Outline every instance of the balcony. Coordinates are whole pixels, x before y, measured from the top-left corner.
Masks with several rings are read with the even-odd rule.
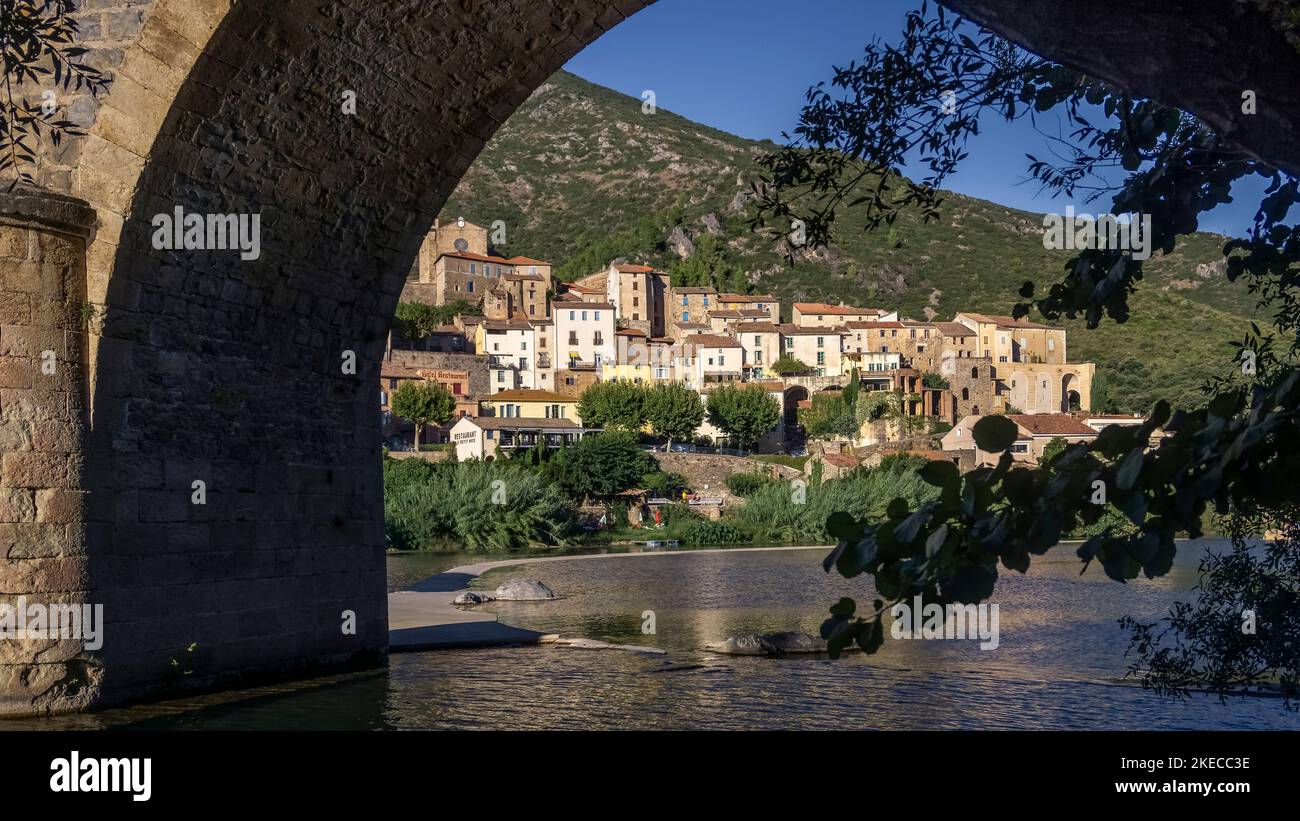
[[[576,358],[571,358],[568,362],[568,369],[576,371],[593,371],[597,370],[597,363],[593,361],[587,361]]]

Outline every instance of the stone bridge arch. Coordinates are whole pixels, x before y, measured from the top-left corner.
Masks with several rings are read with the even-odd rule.
[[[120,53],[113,84],[100,101],[91,133],[42,166],[40,180],[89,202],[94,214],[73,226],[40,217],[22,225],[24,249],[85,244],[84,290],[61,297],[95,306],[87,334],[48,328],[61,361],[85,383],[84,399],[49,452],[5,455],[7,487],[34,501],[33,522],[50,544],[5,571],[2,591],[103,604],[104,646],[89,652],[71,642],[30,648],[0,661],[0,712],[58,711],[150,697],[178,685],[203,687],[383,660],[388,636],[376,384],[386,336],[407,271],[437,211],[487,140],[530,93],[581,48],[645,4],[636,0],[584,0],[562,3],[401,0],[289,0],[231,3],[220,0],[158,0],[141,8],[143,25]],[[254,260],[229,251],[168,251],[154,247],[155,217],[180,209],[187,214],[261,214],[261,254]],[[69,395],[51,391],[40,398],[68,418]],[[194,670],[185,680],[172,673],[172,658]],[[356,114],[343,113],[344,92],[355,92]],[[54,492],[60,504],[36,504]]]
[[[383,658],[387,637],[375,376],[401,283],[426,229],[484,143],[523,99],[576,52],[650,0],[243,0],[112,0],[95,4],[98,54],[115,77],[100,103],[72,102],[92,133],[41,157],[37,178],[46,189],[90,204],[44,195],[3,200],[0,219],[6,299],[0,325],[0,354],[20,371],[54,348],[62,368],[57,385],[0,387],[4,523],[0,522],[2,593],[104,604],[105,644],[92,652],[67,642],[8,647],[0,662],[0,713],[59,711],[148,697],[179,686],[212,686]],[[1237,77],[1251,77],[1263,105],[1259,117],[1241,118],[1228,72],[1215,83],[1185,70],[1190,55],[1211,53],[1225,14],[1102,2],[1083,9],[1063,0],[948,0],[954,7],[1040,52],[1195,111],[1261,155],[1300,170],[1297,58],[1281,36],[1257,25],[1245,54],[1217,38]],[[261,214],[262,255],[253,261],[222,252],[170,252],[152,247],[152,218],[180,207],[184,212]],[[1084,13],[1111,22],[1080,42],[1061,21]],[[343,92],[356,92],[356,115],[341,114]],[[340,629],[345,610],[357,617],[354,634]],[[175,678],[171,661],[178,658],[194,675]],[[355,374],[341,369],[348,352],[356,356]],[[192,502],[201,482],[205,505]]]

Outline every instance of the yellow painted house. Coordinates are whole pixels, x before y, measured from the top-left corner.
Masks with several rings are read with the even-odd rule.
[[[577,397],[567,396],[549,391],[533,389],[514,389],[498,392],[480,401],[481,416],[504,418],[553,419],[566,419],[581,424],[581,420],[577,411]]]

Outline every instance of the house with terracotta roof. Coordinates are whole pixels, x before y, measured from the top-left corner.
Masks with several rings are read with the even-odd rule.
[[[721,310],[749,311],[757,313],[744,314],[749,321],[769,321],[773,323],[780,323],[780,302],[772,294],[754,294],[718,293],[716,299],[717,305]]]
[[[686,386],[698,391],[709,383],[734,382],[742,381],[745,373],[744,353],[740,344],[734,337],[708,334],[694,334],[683,338],[677,357],[676,375]]]
[[[793,324],[782,324],[779,328],[781,339],[781,355],[799,360],[810,367],[817,376],[838,376],[842,375],[842,327],[800,326]]]
[[[974,357],[990,357],[995,364],[1026,363],[1061,364],[1067,362],[1065,329],[1002,315],[989,315],[972,312],[958,312],[955,318],[956,322],[965,326],[976,334]]]
[[[708,312],[718,307],[716,289],[709,286],[672,286],[668,296],[668,312],[673,326],[678,329],[673,335],[679,337],[685,335],[684,330],[686,326],[702,324],[708,326]]]
[[[1006,417],[1017,424],[1018,436],[1010,448],[1014,461],[1037,465],[1047,445],[1055,439],[1060,438],[1070,444],[1090,441],[1096,438],[1098,432],[1071,415],[1062,413],[1043,413],[1039,414],[1011,414]],[[976,445],[973,434],[973,428],[984,415],[968,415],[961,420],[941,438],[943,451],[974,450],[976,466],[996,465],[1002,454],[983,451]]]
[[[884,321],[898,321],[897,311],[887,311],[876,308],[847,306],[843,304],[835,305],[825,303],[797,302],[792,305],[792,324],[801,327],[838,327],[847,322]]]
[[[503,418],[547,418],[568,419],[580,423],[581,420],[577,412],[577,397],[562,394],[552,391],[525,388],[502,391],[480,399],[480,416]]]
[[[604,273],[606,301],[614,305],[621,326],[642,330],[649,336],[665,336],[668,331],[667,303],[670,287],[668,275],[646,265],[626,263],[612,263]]]
[[[769,369],[781,356],[781,336],[779,326],[772,322],[761,321],[757,322],[739,322],[734,327],[734,336],[743,348],[745,369],[748,379],[762,379],[775,374]]]
[[[558,448],[574,444],[589,434],[601,432],[599,428],[586,428],[573,419],[550,417],[480,417],[462,417],[450,429],[450,440],[454,446],[458,461],[480,460],[491,461],[503,452],[533,448],[539,443],[548,448]]]

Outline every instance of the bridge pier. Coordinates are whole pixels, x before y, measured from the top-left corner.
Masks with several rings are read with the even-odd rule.
[[[89,599],[84,447],[87,430],[85,255],[94,220],[93,210],[81,200],[37,190],[19,190],[0,197],[0,715],[63,712],[90,706],[101,685],[104,669],[86,648],[86,634],[46,636],[50,614],[79,620]]]

